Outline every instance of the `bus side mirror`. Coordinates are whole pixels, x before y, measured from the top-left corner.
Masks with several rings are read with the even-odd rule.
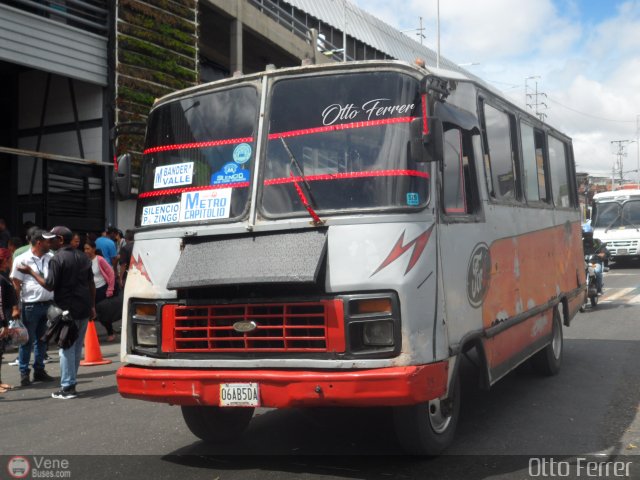
[[[443,129],[441,120],[431,116],[428,120],[428,132],[424,133],[423,118],[416,118],[411,121],[411,140],[409,143],[409,158],[413,161],[418,163],[423,162],[434,162],[441,161],[443,157]]]
[[[131,172],[131,165],[132,161],[131,154],[127,153],[118,157],[116,163],[117,169],[114,173],[114,181],[116,194],[119,200],[125,200],[133,198],[131,191],[132,187]]]

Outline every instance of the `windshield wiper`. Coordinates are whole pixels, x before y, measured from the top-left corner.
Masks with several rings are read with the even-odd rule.
[[[613,225],[621,216],[619,213],[610,224],[605,228],[604,233],[608,233],[607,232]]]
[[[640,231],[640,227],[639,227],[635,224],[629,220],[627,219],[623,219],[623,226],[626,223],[634,228],[638,231]]]
[[[295,165],[302,181],[306,188],[311,204],[307,199],[293,173],[293,168],[290,169],[290,175],[293,181],[297,193],[302,203],[312,218],[315,226],[321,225],[325,223],[318,215],[315,211],[313,207],[317,208],[317,204],[313,196],[311,188],[307,180],[299,163],[291,151],[283,137],[279,137],[290,159],[290,166]]]

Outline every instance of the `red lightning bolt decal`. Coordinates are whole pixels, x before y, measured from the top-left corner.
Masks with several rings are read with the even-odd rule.
[[[414,248],[410,258],[409,262],[405,271],[405,275],[414,267],[421,255],[428,242],[433,229],[433,224],[430,228],[411,241],[404,245],[404,239],[405,231],[403,231],[400,237],[385,260],[381,264],[371,276],[374,275],[395,261],[413,246]]]
[[[141,274],[144,277],[151,283],[152,283],[145,266],[144,265],[140,256],[136,257],[132,256],[130,267],[130,268],[134,268],[138,270]]]

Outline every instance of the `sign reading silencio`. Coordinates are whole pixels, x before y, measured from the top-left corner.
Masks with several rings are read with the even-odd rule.
[[[154,189],[163,188],[168,188],[183,185],[191,185],[193,178],[193,162],[188,162],[186,163],[176,164],[156,167],[154,174]]]
[[[171,204],[166,204],[146,206],[143,207],[141,221],[141,226],[165,224],[166,223],[174,223],[179,221],[180,203],[169,203]]]
[[[222,189],[203,190],[187,192],[182,193],[180,207],[180,221],[183,222],[208,220],[225,218],[229,218],[230,214],[231,194],[233,189],[229,188],[220,188]]]

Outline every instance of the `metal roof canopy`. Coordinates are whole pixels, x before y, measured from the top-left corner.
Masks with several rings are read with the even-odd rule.
[[[424,59],[428,66],[436,66],[438,53],[415,41],[391,26],[362,9],[347,0],[284,0],[289,4],[315,17],[340,31],[344,30],[345,19],[346,15],[346,31],[347,35],[375,48],[397,59],[412,62],[418,57]],[[458,71],[470,77],[476,76],[440,55],[440,68]]]

